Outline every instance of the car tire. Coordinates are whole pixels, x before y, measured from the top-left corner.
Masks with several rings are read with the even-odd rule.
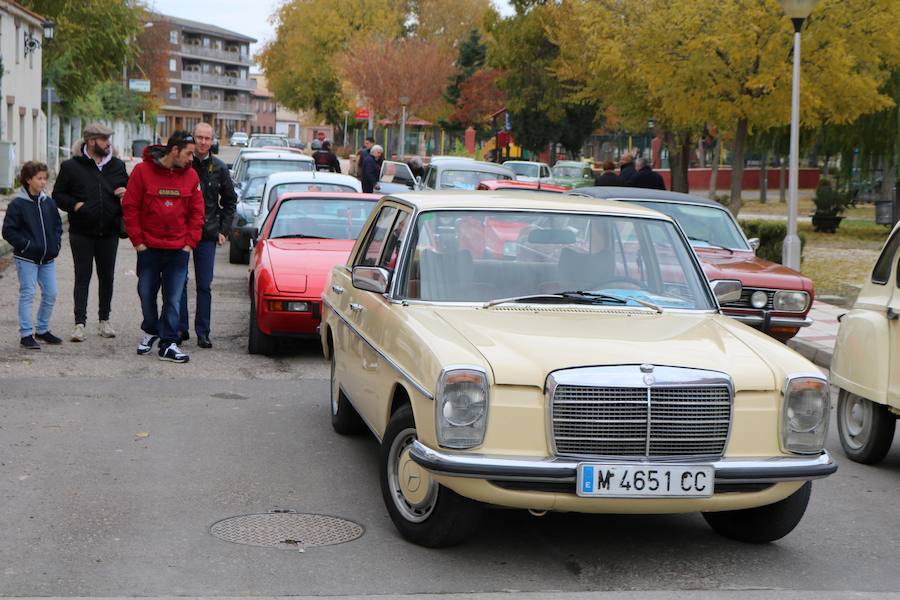
[[[352,435],[359,434],[365,431],[366,427],[364,422],[341,389],[336,377],[336,359],[333,347],[331,353],[330,403],[332,427],[336,433],[343,435]]]
[[[884,458],[891,448],[896,426],[896,417],[884,406],[841,389],[839,393],[836,418],[840,442],[845,453],[851,460],[864,464],[876,464]]]
[[[478,527],[483,509],[480,503],[463,497],[427,477],[427,472],[408,460],[408,449],[416,438],[416,428],[411,406],[407,404],[395,411],[389,422],[382,441],[380,461],[380,481],[383,499],[393,523],[404,538],[418,545],[434,548],[456,545],[472,535]],[[420,499],[414,505],[406,496],[400,481],[404,467],[411,468],[426,481],[425,487],[416,489]]]
[[[264,333],[259,329],[256,306],[255,296],[255,292],[251,293],[250,313],[248,339],[248,354],[262,354],[268,356],[274,354],[276,341],[273,337]]]
[[[748,543],[768,543],[784,537],[798,525],[804,514],[810,498],[812,482],[808,481],[790,496],[776,503],[749,509],[703,513],[703,516],[712,529],[724,537]]]

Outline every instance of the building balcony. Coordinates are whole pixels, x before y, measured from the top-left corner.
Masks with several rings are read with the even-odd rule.
[[[171,107],[214,112],[230,112],[250,114],[254,114],[250,102],[233,101],[213,100],[190,98],[180,98],[178,99],[169,99],[164,102],[167,107]]]
[[[251,90],[256,88],[256,82],[249,79],[243,79],[221,75],[191,71],[182,71],[181,80],[187,82],[198,83],[220,87],[246,89]]]
[[[218,49],[195,44],[182,44],[181,51],[184,55],[200,57],[237,63],[250,66],[251,62],[249,56],[242,57],[237,50],[231,51]]]

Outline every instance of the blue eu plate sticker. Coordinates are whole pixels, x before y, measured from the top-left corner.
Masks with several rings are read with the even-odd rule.
[[[594,490],[594,466],[584,466],[582,472],[582,493],[592,493]]]

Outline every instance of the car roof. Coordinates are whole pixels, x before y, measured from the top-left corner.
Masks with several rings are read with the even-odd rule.
[[[463,171],[471,171],[493,173],[506,175],[515,178],[515,173],[507,167],[493,163],[482,161],[477,161],[470,159],[443,159],[438,163],[442,170],[451,169]]]
[[[281,160],[299,162],[314,162],[312,158],[303,154],[286,151],[279,152],[265,151],[260,152],[253,152],[243,157],[243,160],[247,161],[264,160]]]
[[[459,190],[453,191],[404,192],[391,194],[385,197],[396,199],[419,210],[466,209],[533,210],[537,209],[551,211],[617,214],[657,218],[663,220],[674,221],[670,217],[652,209],[615,201],[599,201],[578,196],[535,191],[518,190],[498,191],[479,191]]]
[[[369,200],[374,202],[382,198],[382,194],[362,193],[338,192],[289,192],[279,196],[277,203],[273,207],[285,200],[289,199],[318,198],[340,199],[359,200]]]
[[[554,166],[571,166],[586,167],[590,167],[589,163],[583,161],[565,160],[560,160],[555,163]]]
[[[516,164],[537,165],[545,165],[546,163],[538,161],[516,160],[507,160],[502,163],[502,165],[509,164]]]
[[[600,199],[612,199],[658,201],[687,203],[704,205],[724,209],[722,205],[715,201],[705,197],[676,192],[642,188],[611,186],[594,186],[579,188],[566,193],[573,195],[587,195]]]
[[[346,185],[361,191],[361,184],[360,180],[352,176],[328,172],[304,171],[287,171],[270,174],[267,181],[267,187],[284,183],[293,183],[316,182]]]

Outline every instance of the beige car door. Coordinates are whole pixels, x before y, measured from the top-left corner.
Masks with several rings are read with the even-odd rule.
[[[889,285],[891,291],[886,310],[889,332],[889,349],[887,402],[889,406],[900,409],[900,231],[895,230],[893,238],[888,244],[886,250],[893,250],[890,256],[889,268],[891,269],[891,275]],[[877,264],[875,269],[876,273],[881,265]],[[878,263],[883,263],[881,258]]]

